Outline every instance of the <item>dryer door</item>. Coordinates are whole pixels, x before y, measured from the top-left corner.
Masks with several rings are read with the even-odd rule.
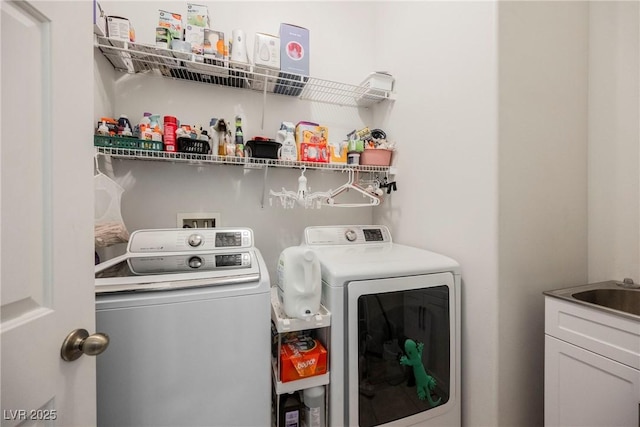
[[[411,425],[447,413],[455,404],[456,397],[455,344],[455,307],[456,293],[454,275],[449,272],[427,275],[349,282],[347,288],[348,302],[347,317],[348,349],[345,364],[348,370],[349,425],[365,427],[392,423],[396,425]]]

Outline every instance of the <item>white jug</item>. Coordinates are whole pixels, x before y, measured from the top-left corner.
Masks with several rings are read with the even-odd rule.
[[[304,246],[293,246],[282,251],[278,263],[278,297],[286,315],[292,318],[306,319],[318,313],[320,309],[321,291],[321,276],[319,260],[313,250]]]

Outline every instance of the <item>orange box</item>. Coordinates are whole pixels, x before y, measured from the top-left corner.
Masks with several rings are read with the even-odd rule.
[[[302,336],[281,345],[280,354],[280,378],[282,382],[287,382],[318,375],[326,374],[327,370],[327,351],[319,341],[310,337]]]

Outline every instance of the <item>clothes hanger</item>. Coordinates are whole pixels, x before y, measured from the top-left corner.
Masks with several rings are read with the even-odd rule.
[[[94,165],[95,169],[94,180],[94,187],[99,188],[108,188],[113,187],[115,191],[121,194],[125,191],[123,187],[113,179],[107,175],[102,172],[99,165],[98,155],[105,155],[102,153],[96,152],[94,156]]]
[[[293,208],[297,204],[305,208],[314,207],[314,201],[319,208],[321,204],[319,200],[328,198],[330,195],[326,192],[320,192],[310,193],[307,184],[307,179],[304,175],[306,167],[302,166],[301,174],[298,180],[298,188],[296,192],[287,190],[283,187],[281,192],[275,192],[271,189],[269,194],[280,198],[280,201],[283,207],[288,208]]]
[[[94,162],[95,172],[94,176],[102,175],[103,174],[100,169],[98,157],[100,153],[96,152],[94,155]]]
[[[325,201],[326,204],[333,207],[365,207],[376,206],[381,203],[381,198],[375,194],[368,191],[355,182],[355,171],[352,169],[347,169],[348,174],[349,174],[347,183],[344,184],[334,190],[330,190],[328,196]],[[349,190],[354,190],[357,192],[362,194],[367,200],[366,202],[358,203],[344,203],[336,202],[335,198],[339,195]]]

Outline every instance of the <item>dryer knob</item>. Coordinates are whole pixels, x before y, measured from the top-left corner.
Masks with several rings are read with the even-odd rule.
[[[345,232],[345,236],[348,241],[351,242],[355,241],[357,239],[357,235],[355,231],[352,229],[350,229]]]
[[[188,237],[188,244],[192,247],[196,247],[200,246],[203,242],[203,237],[199,234],[193,234]]]
[[[200,268],[202,265],[202,260],[200,257],[194,256],[195,257],[191,257],[188,262],[189,266],[190,267],[194,269]]]

